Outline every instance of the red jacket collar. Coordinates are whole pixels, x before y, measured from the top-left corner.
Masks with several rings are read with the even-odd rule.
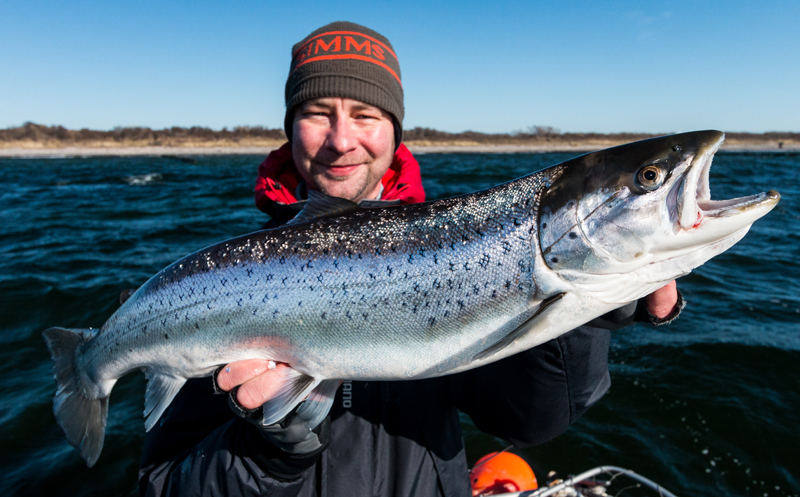
[[[295,196],[295,189],[302,179],[293,162],[290,143],[286,143],[278,149],[270,153],[258,168],[255,190],[255,201],[258,208],[274,217],[273,203],[290,204],[299,201]],[[399,200],[404,204],[418,203],[425,201],[425,195],[422,184],[419,164],[405,145],[401,144],[395,153],[392,164],[381,180],[384,188],[381,200]]]

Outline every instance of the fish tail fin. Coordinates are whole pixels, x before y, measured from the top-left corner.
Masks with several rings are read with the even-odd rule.
[[[94,398],[87,397],[87,392],[100,390],[92,385],[82,385],[81,380],[86,375],[80,375],[76,368],[75,357],[79,346],[84,343],[93,333],[88,330],[73,330],[61,328],[49,328],[42,333],[54,363],[53,370],[57,388],[53,404],[54,415],[70,444],[79,450],[89,468],[96,463],[103,446],[108,409],[108,397]]]

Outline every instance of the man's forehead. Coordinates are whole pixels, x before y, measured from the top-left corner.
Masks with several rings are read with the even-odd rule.
[[[341,100],[346,108],[349,108],[361,110],[373,109],[381,111],[383,110],[378,107],[358,100],[347,98],[325,97],[305,101],[301,105],[301,107],[309,107],[313,106],[322,107],[336,107],[339,101]]]

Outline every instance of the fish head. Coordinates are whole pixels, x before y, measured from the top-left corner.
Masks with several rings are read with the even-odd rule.
[[[781,198],[775,190],[755,195],[727,200],[711,200],[709,175],[712,159],[724,140],[724,133],[717,131],[700,131],[648,139],[584,155],[558,165],[564,170],[541,196],[539,208],[539,240],[543,258],[549,268],[557,272],[602,275],[627,273],[658,264],[659,271],[651,271],[650,279],[664,282],[683,275],[731,246],[744,236],[751,224],[771,210]]]

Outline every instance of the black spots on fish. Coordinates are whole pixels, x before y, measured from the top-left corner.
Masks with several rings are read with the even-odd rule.
[[[165,333],[164,336],[164,338],[168,340],[169,338],[168,334]]]
[[[368,274],[370,278],[370,279],[375,280],[376,278],[374,274],[372,273],[368,273]]]
[[[413,264],[413,260],[414,258],[413,254],[409,254],[408,257],[407,261],[409,264]]]
[[[237,306],[242,306],[243,299],[242,298],[238,298],[240,299],[237,299]]]
[[[283,285],[286,285],[286,280],[287,282],[288,277],[283,277],[282,280],[281,279]]]
[[[443,242],[439,241],[438,244],[438,248],[443,250],[444,246]]]
[[[195,328],[195,329],[199,330],[199,324],[197,323],[194,324]]]
[[[575,239],[579,236],[574,232],[570,232],[568,236],[571,239]]]
[[[479,265],[484,269],[487,267],[490,262],[491,258],[490,257],[487,253],[483,253],[481,258],[479,261]]]
[[[314,289],[313,285],[309,285],[309,291],[312,291],[313,293]]]
[[[226,286],[226,285],[228,281],[227,279],[223,278],[220,282],[223,287]]]
[[[449,265],[449,270],[451,271],[455,271],[456,264],[452,262],[450,262]]]
[[[496,298],[497,296],[497,290],[495,289],[492,290],[491,298]]]
[[[417,293],[421,292],[420,291],[420,284],[415,282],[413,286],[413,290]]]
[[[430,317],[428,321],[429,325],[430,326],[434,326],[436,322],[436,318],[434,317]]]
[[[462,242],[465,243],[469,241],[470,239],[468,235],[463,233],[462,232],[461,238],[462,236]]]
[[[246,271],[247,276],[250,277],[251,277],[253,273],[253,269],[249,268],[247,268]]]
[[[365,312],[361,314],[364,320],[367,321],[368,319],[368,313]]]
[[[325,320],[327,315],[327,312],[323,312],[321,315],[321,319]]]
[[[418,251],[421,257],[425,257],[425,248],[420,248],[419,251]]]
[[[393,253],[396,253],[396,246],[393,244],[392,245],[391,243],[390,248]]]
[[[452,241],[449,245],[451,249],[451,250],[455,251],[456,249],[454,241],[453,243]]]
[[[412,309],[412,311],[415,315],[416,314],[418,310],[418,306],[415,304]]]
[[[546,229],[548,225],[545,221],[543,224],[542,222],[542,228],[545,229]]]
[[[504,285],[505,288],[508,289],[511,287],[512,283],[510,280],[506,280],[505,284]]]
[[[391,276],[393,272],[393,270],[391,266],[387,265],[387,271],[389,276]]]
[[[338,269],[338,267],[339,263],[338,260],[334,259],[333,263],[334,267]]]
[[[301,301],[298,302],[298,307],[302,307],[303,302]]]
[[[472,289],[474,294],[477,295],[480,293],[480,289],[478,285],[476,283],[474,286],[473,284],[473,289]]]
[[[325,248],[323,250],[323,254],[326,255],[329,253],[329,249]]]
[[[408,272],[404,272],[404,279],[408,279],[409,277],[409,276]]]
[[[437,290],[441,288],[441,285],[438,279],[435,279],[432,285],[432,288]]]
[[[273,311],[272,315],[273,319],[276,319],[277,315],[281,312],[277,309]]]
[[[320,273],[317,277],[318,282],[322,283],[323,279],[323,273]]]
[[[202,290],[202,294],[205,295],[206,295],[207,288],[205,285]]]
[[[466,271],[470,271],[472,269],[469,266],[469,262],[465,262],[463,265],[463,266]]]
[[[465,306],[465,302],[461,300],[457,300],[457,304],[458,304],[460,309],[463,309]]]
[[[346,314],[345,312],[347,318],[352,321],[352,316],[349,310],[347,312],[346,310]]]
[[[438,264],[438,256],[435,252],[433,256],[434,264]]]
[[[285,264],[286,260],[284,256],[281,256],[279,259],[279,263],[281,264]]]
[[[553,263],[557,263],[559,262],[559,258],[555,256],[551,257],[551,262]]]
[[[165,317],[162,321],[162,326],[166,328],[167,320]]]
[[[257,315],[257,311],[259,310],[255,309],[253,311],[253,316],[256,316]]]

